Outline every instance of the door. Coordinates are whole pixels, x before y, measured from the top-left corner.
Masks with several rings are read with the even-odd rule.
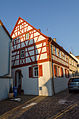
[[[22,83],[22,76],[23,78],[21,70],[16,70],[15,75],[15,87],[17,87],[17,90],[19,94],[21,93]]]

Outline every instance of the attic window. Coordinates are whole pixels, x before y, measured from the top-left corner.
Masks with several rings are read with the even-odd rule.
[[[27,33],[26,36],[26,40],[30,39],[29,38],[29,33]]]

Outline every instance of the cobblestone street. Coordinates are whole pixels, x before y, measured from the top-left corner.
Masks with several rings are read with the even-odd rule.
[[[17,108],[13,107],[13,109],[10,109],[10,106],[9,109],[7,109],[7,112],[4,111],[4,114],[2,113],[0,113],[1,114],[0,119],[60,119],[58,118],[65,119],[78,119],[79,117],[79,95],[78,91],[76,94],[75,92],[70,94],[69,93],[67,89],[66,91],[64,91],[51,97],[45,97],[39,96],[27,98],[29,99],[27,101],[26,99],[23,103],[22,101],[17,105],[15,106],[19,106]],[[5,111],[5,107],[6,108],[4,104],[3,104],[2,108],[4,105],[4,109]],[[7,108],[8,108],[8,103],[7,104]],[[28,96],[24,96],[24,98],[26,97]],[[11,103],[15,103],[14,101]],[[22,96],[21,98],[23,98]],[[16,103],[18,103],[17,101]],[[1,105],[0,106],[1,109]],[[0,103],[1,104],[1,101]]]

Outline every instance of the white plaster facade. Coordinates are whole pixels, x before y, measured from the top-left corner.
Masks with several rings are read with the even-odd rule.
[[[24,94],[37,95],[48,96],[52,96],[53,95],[52,86],[52,81],[51,70],[50,66],[51,68],[50,64],[51,66],[51,62],[46,62],[44,63],[39,63],[38,66],[41,64],[42,65],[43,75],[42,77],[34,78],[29,78],[29,72],[28,74],[29,70],[29,67],[37,65],[37,64],[27,66],[18,68],[12,70],[12,76],[14,80],[15,78],[15,72],[20,69],[22,72],[23,77],[22,80],[22,89],[24,90]]]
[[[10,88],[11,76],[11,64],[10,66],[11,62],[11,55],[10,46],[11,38],[8,32],[5,27],[1,21],[0,19],[0,100],[7,98],[8,98],[9,88]]]
[[[26,21],[19,17],[13,30],[11,34],[12,39],[13,37],[12,44],[12,76],[14,80],[14,87],[15,85],[18,89],[19,88],[18,81],[19,79],[23,81],[20,81],[20,88],[24,90],[24,94],[36,95],[51,96],[54,94],[54,89],[56,94],[57,93],[67,88],[68,79],[69,79],[66,75],[68,76],[69,68],[69,64],[68,60],[69,54],[60,46],[55,42],[48,37],[43,34],[37,29],[35,28]],[[62,67],[63,77],[55,77],[53,66],[54,65],[61,69]],[[36,78],[34,75],[34,66],[35,66],[37,65],[38,72],[38,76]],[[19,75],[23,75],[22,79],[18,77],[20,77],[17,72],[21,72],[20,73]],[[23,51],[24,52],[23,57],[21,57],[21,51]],[[52,44],[52,49],[51,47]],[[53,54],[52,52],[53,50]]]

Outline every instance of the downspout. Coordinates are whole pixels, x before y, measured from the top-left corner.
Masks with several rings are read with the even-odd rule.
[[[52,43],[52,38],[49,38],[50,45],[49,43],[50,47],[50,52],[51,58],[50,56],[51,64],[51,68],[52,72],[51,70],[52,74],[52,86],[53,84],[52,89],[55,96],[55,91],[54,82],[53,73],[53,69],[52,56],[52,48],[51,41]]]

